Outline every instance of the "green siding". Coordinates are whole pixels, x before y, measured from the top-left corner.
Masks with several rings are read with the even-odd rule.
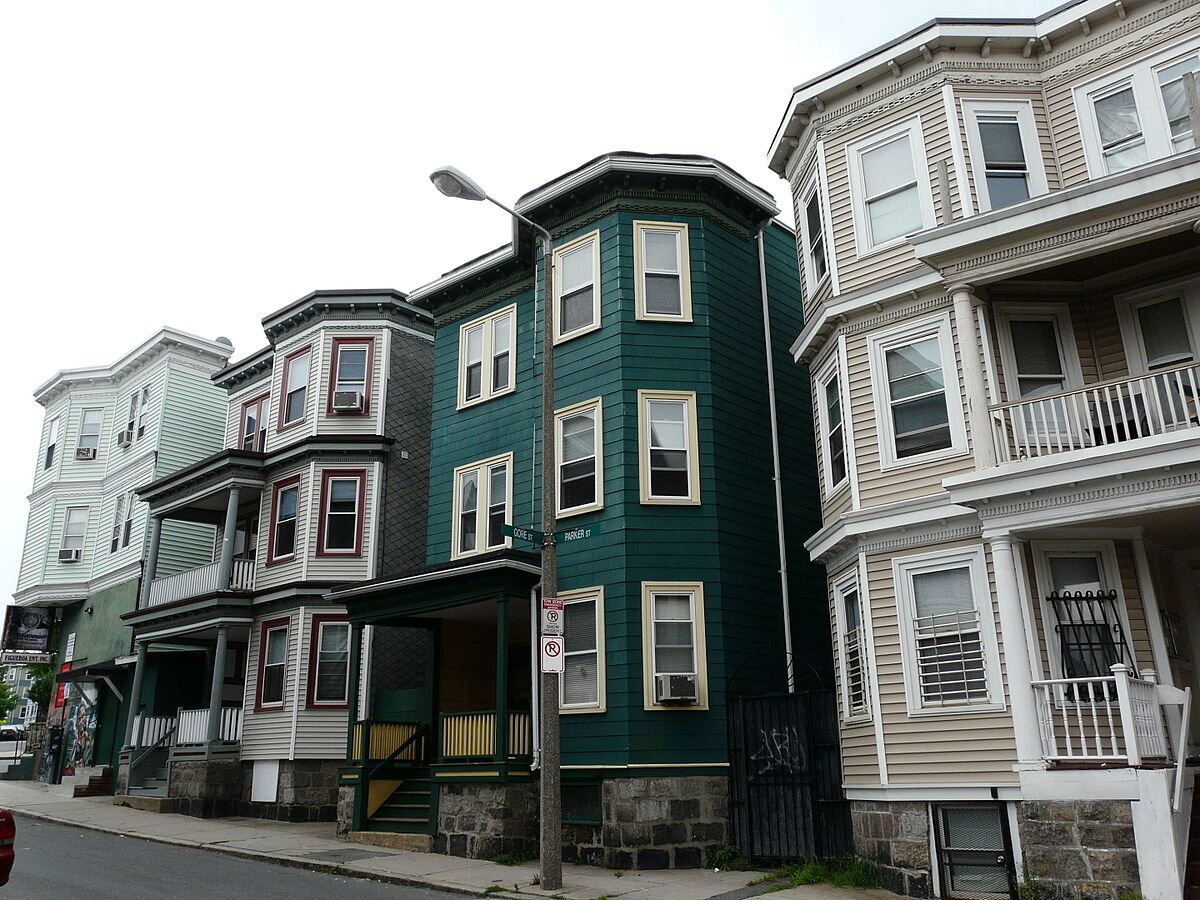
[[[135,609],[139,580],[135,578],[116,586],[91,594],[86,601],[64,608],[64,619],[60,626],[60,648],[65,649],[67,636],[74,632],[76,636],[73,654],[76,666],[88,663],[102,662],[130,654],[132,633],[120,616]],[[94,610],[90,615],[83,611],[87,608]]]
[[[220,450],[223,444],[228,402],[228,394],[213,383],[210,377],[173,366],[168,372],[161,407],[161,422],[156,478],[161,478],[198,461]]]

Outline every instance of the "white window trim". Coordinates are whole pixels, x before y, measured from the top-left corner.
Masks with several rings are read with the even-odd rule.
[[[56,415],[49,419],[47,426],[47,437],[38,460],[38,472],[47,471],[60,461],[61,453],[62,428],[61,415]],[[52,457],[47,461],[52,447],[54,451]]]
[[[699,582],[642,582],[643,685],[644,689],[644,709],[680,711],[693,710],[707,710],[709,706],[705,625],[704,586]],[[659,593],[691,593],[693,598],[693,626],[697,687],[697,700],[696,704],[676,705],[655,702],[654,632],[653,625],[653,596]]]
[[[560,519],[598,510],[604,508],[604,441],[602,407],[602,397],[596,397],[555,411],[555,459],[557,468],[555,472],[555,485],[556,516]],[[561,426],[563,419],[590,409],[594,409],[595,413],[594,419],[595,479],[595,502],[581,506],[565,509],[561,506],[562,498],[561,482],[562,450],[562,433]]]
[[[1063,366],[1064,385],[1066,390],[1082,387],[1084,382],[1078,349],[1075,339],[1069,304],[1063,303],[1047,303],[1029,304],[998,302],[993,304],[996,329],[1002,364],[1002,373],[1007,400],[1012,403],[1020,400],[1017,366],[1011,331],[1011,321],[1052,321],[1055,325],[1058,341],[1058,347]]]
[[[995,625],[995,614],[984,549],[980,546],[893,558],[892,571],[902,643],[902,659],[908,715],[912,717],[953,716],[1005,710],[1005,693],[1001,673]],[[911,581],[913,575],[961,567],[965,562],[969,567],[973,599],[979,614],[979,625],[985,676],[989,699],[943,706],[922,706],[916,653],[914,623],[915,612]],[[1015,648],[1015,652],[1025,652],[1024,648]]]
[[[1117,295],[1114,299],[1129,372],[1133,375],[1143,375],[1149,372],[1136,310],[1140,307],[1157,301],[1169,299],[1176,295],[1180,297],[1192,347],[1197,359],[1200,360],[1200,280],[1191,277],[1162,283],[1145,288]]]
[[[1018,125],[1022,149],[1025,159],[1028,191],[1030,198],[1048,193],[1048,186],[1041,149],[1030,100],[1012,100],[963,97],[961,103],[966,130],[972,176],[980,211],[985,212],[993,208],[986,181],[986,163],[977,121],[980,115],[1014,116]]]
[[[1107,590],[1115,590],[1117,594],[1116,605],[1118,618],[1131,654],[1135,650],[1114,542],[1110,540],[1092,540],[1088,541],[1036,541],[1031,543],[1038,596],[1037,600],[1051,678],[1065,678],[1059,643],[1055,637],[1056,615],[1047,598],[1053,589],[1049,561],[1049,556],[1069,554],[1095,555],[1099,557],[1101,574]]]
[[[644,505],[701,505],[699,465],[697,410],[696,392],[686,391],[638,390],[639,460],[639,478],[640,502]],[[655,497],[650,492],[650,457],[649,448],[650,430],[648,410],[649,402],[656,400],[683,402],[686,407],[686,417],[688,481],[688,495],[684,497]]]
[[[880,470],[903,468],[968,454],[962,399],[949,312],[903,325],[869,337],[869,358],[879,437]],[[894,428],[885,359],[886,351],[896,346],[912,343],[933,336],[937,336],[941,352],[943,378],[951,440],[950,447],[902,458],[896,457]],[[988,440],[988,435],[984,434],[977,439]]]
[[[353,642],[353,631],[347,621],[337,621],[327,620],[317,622],[317,633],[313,651],[315,655],[312,668],[313,676],[313,682],[311,694],[311,707],[321,707],[328,706],[340,708],[346,706],[348,702],[350,680],[349,661],[352,657],[351,649]],[[341,698],[321,700],[317,696],[320,674],[322,641],[327,627],[347,628],[347,671],[343,685],[343,694]]]
[[[1174,155],[1169,126],[1157,78],[1157,71],[1200,51],[1200,39],[1192,37],[1136,62],[1074,88],[1074,102],[1090,179],[1100,178],[1109,174],[1102,150],[1093,104],[1094,100],[1119,90],[1127,84],[1132,87],[1149,162]]]
[[[847,723],[869,722],[872,718],[873,695],[868,632],[866,624],[866,614],[857,566],[853,566],[844,574],[831,583],[838,639],[838,670],[842,720]],[[864,687],[864,709],[856,713],[851,713],[846,642],[847,623],[845,613],[845,595],[852,591],[857,592],[860,622],[859,626],[860,656]]]
[[[906,243],[908,235],[903,235],[881,243],[874,243],[871,237],[866,205],[865,182],[861,166],[861,159],[864,153],[904,135],[908,135],[910,151],[912,155],[922,224],[918,231],[932,227],[936,223],[926,152],[920,118],[916,116],[847,145],[846,151],[855,223],[854,233],[857,256],[861,258]]]
[[[554,278],[553,307],[552,312],[554,327],[553,342],[559,344],[571,340],[599,329],[601,309],[600,230],[595,230],[555,248],[553,252]],[[560,330],[560,304],[562,267],[560,261],[564,255],[585,245],[590,241],[592,245],[593,287],[592,293],[593,319],[591,324],[564,335]]]
[[[105,416],[103,407],[86,407],[81,409],[78,421],[78,428],[76,438],[76,449],[90,445],[85,445],[81,442],[84,436],[84,424],[88,413],[99,413],[99,428],[95,433],[96,443],[94,446],[98,454],[102,441]]]
[[[463,323],[459,328],[457,409],[464,409],[513,392],[516,384],[517,307],[515,303],[485,316]],[[509,358],[509,382],[507,387],[495,391],[492,387],[492,380],[494,364],[493,339],[495,321],[507,315],[511,315]],[[466,398],[467,383],[466,376],[467,357],[466,352],[468,331],[476,327],[482,327],[483,333],[481,366],[480,397],[471,399]]]
[[[692,322],[689,237],[687,223],[648,221],[633,221],[635,278],[635,315],[638,320],[677,322]],[[680,315],[673,315],[647,312],[645,306],[645,266],[644,235],[651,231],[665,231],[677,234],[679,255]]]
[[[815,174],[800,192],[800,208],[796,211],[803,243],[803,258],[808,297],[810,301],[814,294],[832,280],[831,241],[826,211],[825,192],[821,190],[821,181]],[[807,218],[807,207],[815,196],[817,202],[825,256],[825,274],[819,278],[814,277],[814,265],[811,252],[812,244],[812,236],[809,230]]]
[[[66,543],[68,521],[72,510],[83,510],[83,527],[80,544],[78,548],[82,553],[87,547],[88,528],[90,524],[90,506],[73,504],[64,508],[60,537],[59,549],[70,549]]]
[[[849,412],[845,357],[838,343],[831,356],[818,372],[815,380],[816,390],[817,430],[821,443],[822,459],[821,474],[823,495],[827,501],[850,485],[852,468],[854,464],[849,437],[851,426]],[[843,447],[846,473],[840,481],[834,482],[833,478],[829,440],[830,435],[825,386],[835,378],[838,383],[842,419]]]
[[[566,604],[582,600],[595,600],[597,669],[597,703],[565,705],[560,701],[560,715],[569,715],[602,713],[606,711],[606,674],[604,628],[605,619],[604,612],[604,586],[558,592],[558,597]],[[559,675],[560,692],[558,696],[563,697],[562,686],[563,675]]]
[[[471,557],[512,546],[511,538],[505,536],[501,544],[492,546],[486,545],[487,535],[488,511],[490,504],[490,480],[487,476],[490,468],[498,464],[503,464],[507,467],[505,509],[505,524],[512,525],[513,493],[513,453],[509,452],[455,468],[453,473],[452,494],[452,512],[451,557],[455,559]],[[461,476],[472,471],[477,472],[478,498],[476,513],[476,523],[477,549],[464,551],[459,548],[460,539],[459,526]]]

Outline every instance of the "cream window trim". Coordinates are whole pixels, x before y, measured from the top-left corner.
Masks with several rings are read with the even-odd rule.
[[[817,431],[821,444],[822,458],[821,473],[821,485],[824,498],[829,500],[850,485],[850,473],[854,464],[849,436],[852,429],[849,415],[848,384],[844,355],[840,344],[836,344],[834,351],[822,368],[818,370],[815,382],[815,407],[817,415]],[[830,420],[828,404],[827,387],[832,381],[837,383],[841,419],[840,424],[844,465],[845,470],[840,480],[835,478],[832,462]]]
[[[562,700],[564,693],[562,689],[563,675],[559,676],[560,686],[560,715],[593,714],[606,712],[606,674],[604,622],[604,587],[598,586],[568,591],[560,591],[557,596],[567,605],[578,601],[593,600],[595,604],[596,628],[597,682],[597,699],[596,703],[566,705]],[[565,659],[565,665],[570,666],[570,655]]]
[[[854,232],[857,256],[861,258],[905,243],[908,235],[934,226],[936,222],[929,173],[929,169],[920,117],[916,116],[846,145],[846,151],[855,225]],[[906,140],[913,167],[913,179],[921,222],[918,227],[905,234],[879,241],[872,236],[869,220],[868,199],[862,161],[865,154],[901,140]]]
[[[897,611],[901,630],[902,658],[908,716],[913,717],[959,715],[1005,710],[1005,694],[1002,680],[995,626],[995,615],[984,549],[980,546],[894,558],[892,566]],[[944,703],[926,702],[922,697],[917,641],[921,639],[936,647],[940,638],[969,634],[978,631],[979,652],[986,697]],[[942,622],[917,621],[913,577],[963,568],[968,568],[974,615],[964,610],[957,624],[948,617]],[[1015,652],[1025,652],[1025,648],[1016,648]]]
[[[968,451],[962,401],[950,314],[945,314],[909,323],[868,337],[869,358],[879,440],[880,470],[897,469],[965,455]],[[892,401],[885,355],[890,350],[915,343],[936,337],[940,351],[940,360],[950,439],[950,446],[902,457],[896,452],[896,437],[891,407]]]
[[[693,710],[707,710],[709,706],[705,633],[704,586],[698,582],[642,582],[642,613],[644,709],[680,711]],[[690,594],[693,630],[694,664],[696,668],[697,700],[696,704],[678,705],[660,703],[655,701],[655,686],[656,662],[654,656],[654,597],[660,594]]]
[[[687,223],[643,221],[633,221],[636,319],[641,320],[689,323],[693,321],[691,298],[689,235]],[[649,312],[646,308],[646,278],[648,274],[677,275],[680,295],[680,310],[679,314]],[[676,237],[677,269],[673,272],[666,270],[647,270],[647,255],[645,249],[646,235],[653,233],[670,233]]]
[[[511,538],[505,536],[500,543],[488,544],[489,511],[495,498],[491,496],[491,471],[501,465],[506,470],[504,502],[505,506],[504,523],[512,525],[513,493],[513,454],[509,452],[454,468],[452,490],[451,555],[453,559],[466,558],[512,546]],[[476,475],[477,498],[475,511],[476,545],[474,549],[465,550],[461,549],[461,488],[463,477],[472,473]]]
[[[1200,359],[1200,279],[1191,278],[1167,282],[1118,295],[1114,299],[1129,372],[1136,375],[1149,373],[1149,362],[1146,355],[1140,322],[1137,312],[1139,308],[1175,298],[1179,299],[1194,360]]]
[[[963,98],[961,102],[966,131],[970,162],[975,189],[981,213],[994,209],[986,180],[984,152],[979,127],[981,118],[1007,119],[1017,123],[1026,170],[1026,184],[1030,198],[1048,193],[1048,184],[1031,101],[981,98]]]
[[[553,255],[554,271],[554,306],[552,311],[554,326],[554,344],[560,344],[599,329],[600,325],[601,306],[600,297],[601,290],[600,277],[600,232],[596,230],[579,237],[554,249]],[[563,334],[561,328],[561,306],[563,266],[561,259],[574,251],[580,250],[591,244],[592,288],[592,322]]]
[[[640,502],[644,505],[701,505],[698,448],[697,404],[695,392],[676,391],[638,390],[639,440],[639,480]],[[686,447],[682,448],[686,454],[688,490],[685,496],[656,496],[651,493],[651,449],[650,404],[655,401],[663,401],[669,404],[681,404],[684,408],[684,418]],[[669,448],[677,451],[681,448]]]
[[[820,178],[815,176],[810,179],[802,190],[799,197],[799,208],[796,213],[802,239],[804,271],[809,300],[832,279],[831,241],[825,199],[825,192]],[[825,265],[823,274],[817,275],[813,252],[813,233],[808,220],[808,209],[815,199],[818,214],[819,236]]]
[[[485,316],[463,323],[459,330],[457,396],[457,409],[464,409],[513,392],[515,388],[516,372],[517,307],[515,303]],[[480,393],[478,397],[468,398],[468,343],[471,335],[478,328],[480,336]],[[507,352],[507,385],[495,388],[497,358]],[[508,316],[508,348],[497,347],[496,333],[497,323]]]
[[[858,567],[854,565],[847,573],[832,581],[832,591],[838,639],[838,660],[839,692],[842,722],[851,723],[866,722],[872,720],[872,671],[869,664],[870,654],[866,624],[866,611],[862,593],[860,589]],[[857,654],[858,677],[861,682],[861,706],[856,708],[851,702],[853,673],[850,659]],[[850,635],[846,601],[851,595],[858,609],[858,622],[855,635]]]
[[[602,398],[596,397],[556,411],[555,418],[556,464],[559,469],[555,472],[557,517],[561,519],[598,510],[604,508],[604,446],[602,412]],[[563,451],[563,424],[564,420],[591,410],[594,414],[593,446],[595,463],[594,470],[594,501],[569,508],[562,506],[563,497],[562,480],[564,462]]]

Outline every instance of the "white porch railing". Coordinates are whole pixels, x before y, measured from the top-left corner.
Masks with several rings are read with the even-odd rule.
[[[236,559],[232,561],[230,581],[229,585],[219,585],[218,580],[219,562],[187,570],[155,581],[151,584],[146,606],[156,606],[224,590],[252,590],[254,586],[254,560]]]
[[[139,749],[153,746],[175,727],[176,721],[175,716],[145,716],[139,713],[135,718],[133,733],[133,741],[135,748]],[[172,746],[174,742],[173,736],[164,746]]]
[[[178,713],[178,727],[175,739],[176,745],[208,743],[209,708],[187,710],[180,709]],[[220,711],[218,739],[229,742],[239,742],[241,737],[242,709],[238,707],[223,707]]]
[[[990,407],[998,460],[1005,462],[1109,444],[1200,426],[1200,364],[1188,364],[1136,377],[1095,383],[1082,388],[1034,397]]]

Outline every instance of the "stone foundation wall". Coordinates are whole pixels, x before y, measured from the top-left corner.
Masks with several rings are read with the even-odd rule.
[[[439,793],[437,831],[434,842],[434,852],[481,859],[492,859],[501,854],[522,854],[536,852],[539,833],[539,799],[537,783],[512,782],[508,783],[451,783],[438,786]]]
[[[1017,816],[1026,877],[1038,887],[1046,900],[1117,900],[1123,895],[1140,891],[1140,882],[1130,801],[1025,801],[1017,805]]]
[[[928,805],[924,802],[895,802],[851,801],[852,824],[856,854],[878,865],[882,887],[895,893],[921,898],[932,898],[932,887]]]
[[[353,828],[353,814],[356,791],[355,786],[339,786],[337,790],[336,817],[337,827],[336,831],[339,836],[347,835]]]
[[[243,788],[242,765],[236,760],[220,759],[216,760],[183,760],[171,762],[168,795],[175,803],[175,811],[182,814],[205,818],[233,816],[238,814]]]
[[[337,779],[340,762],[333,760],[280,760],[277,800],[271,803],[250,801],[253,772],[253,762],[243,762],[243,788],[240,800],[240,816],[294,822],[336,821],[339,798]]]

